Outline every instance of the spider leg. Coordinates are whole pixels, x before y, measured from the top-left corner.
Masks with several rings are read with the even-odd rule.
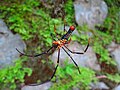
[[[44,54],[46,54],[53,48],[55,48],[53,46],[51,47],[45,52],[38,54],[34,55],[30,55],[23,53],[16,48],[17,51],[22,55],[30,57],[36,57],[40,56]]]
[[[53,33],[50,33],[50,34],[52,38],[52,43],[54,39],[55,42],[56,41],[54,37]]]
[[[56,25],[54,23],[54,31],[58,40],[59,36],[59,35],[56,31]]]
[[[56,25],[54,23],[54,31],[57,37],[57,40],[59,35],[56,31]],[[63,29],[64,27],[64,32],[67,32],[66,28],[65,30],[66,22],[64,18],[64,25]]]
[[[67,31],[65,28],[66,24],[66,20],[64,18],[64,32],[68,32]]]
[[[72,41],[71,36],[70,39],[65,43],[68,44]]]
[[[81,73],[77,64],[69,53],[62,47],[62,48],[67,54],[69,56],[76,66],[78,70],[79,74]]]
[[[84,51],[82,52],[77,52],[71,51],[68,47],[64,45],[65,48],[69,51],[74,54],[84,54],[87,50],[89,46],[90,39],[89,38],[88,43]]]
[[[60,49],[58,49],[58,54],[57,65],[55,68],[54,72],[51,78],[51,80],[54,76],[56,72],[57,68],[59,64],[59,60],[60,54]]]

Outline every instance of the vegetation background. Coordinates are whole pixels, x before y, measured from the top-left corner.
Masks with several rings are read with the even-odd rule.
[[[64,20],[66,20],[67,25],[76,25],[76,27],[79,33],[83,32],[81,31],[88,32],[92,32],[85,26],[81,27],[77,26],[75,22],[74,15],[73,1],[71,0],[64,0],[64,2],[61,6],[61,10],[56,13],[55,14],[54,10],[59,2],[55,5],[49,1],[46,3],[40,2],[40,0],[1,0],[0,3],[0,18],[3,19],[11,31],[15,34],[20,34],[25,42],[27,46],[26,54],[27,53],[40,53],[47,50],[52,44],[53,38],[52,40],[51,33],[55,38],[56,40],[56,36],[54,30],[54,25],[59,26],[64,25]],[[97,81],[96,74],[102,74],[107,75],[108,79],[107,80],[115,85],[119,83],[120,83],[120,76],[116,67],[116,64],[112,58],[111,58],[109,53],[106,47],[108,45],[113,41],[118,44],[120,44],[120,6],[120,1],[118,0],[105,0],[108,6],[108,15],[103,25],[99,26],[98,30],[94,30],[91,45],[93,47],[99,61],[99,63],[102,67],[102,71],[100,72],[96,72],[87,68],[80,68],[82,73],[80,76],[78,72],[74,66],[75,65],[68,64],[66,60],[65,62],[66,66],[64,68],[58,67],[57,71],[56,76],[58,76],[58,82],[54,82],[53,86],[49,89],[52,90],[65,90],[69,89],[74,86],[75,87],[77,87],[81,89],[89,89],[89,85],[91,82],[95,82]],[[42,83],[50,79],[54,69],[53,63],[50,60],[46,62],[48,56],[43,56],[39,58],[35,58],[34,62],[34,64],[32,59],[27,57],[21,57],[15,62],[15,66],[10,66],[9,68],[1,69],[0,72],[0,87],[3,88],[9,87],[14,90],[15,88],[19,88],[21,83],[29,84],[37,82],[41,82]],[[78,42],[82,44],[86,44],[88,38],[85,34],[80,36],[72,36],[73,40],[77,40]],[[57,31],[60,35],[61,35],[61,31]],[[52,81],[56,80],[55,79],[54,77]],[[39,72],[38,76],[36,73]],[[32,80],[29,78],[33,78]]]

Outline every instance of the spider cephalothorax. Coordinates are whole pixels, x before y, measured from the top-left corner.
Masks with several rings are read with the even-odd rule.
[[[53,45],[57,45],[58,50],[59,49],[66,44],[67,40],[65,39],[61,39],[63,40],[53,41]]]
[[[71,27],[70,25],[69,31],[68,29],[67,33],[62,36],[61,40],[53,41],[53,45],[57,45],[58,50],[59,49],[66,44],[70,43],[71,39],[70,37],[70,40],[68,40],[70,36],[75,29],[76,28],[72,25]]]

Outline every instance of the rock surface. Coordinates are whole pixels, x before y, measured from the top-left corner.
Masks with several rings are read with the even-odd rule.
[[[120,85],[119,85],[117,86],[112,90],[120,90]]]
[[[52,84],[51,82],[46,82],[46,83],[36,86],[25,86],[20,90],[48,90]]]
[[[2,68],[8,65],[10,65],[14,62],[13,61],[19,58],[19,54],[16,50],[16,48],[17,48],[22,51],[23,51],[23,50],[26,46],[24,42],[22,40],[20,36],[16,34],[17,35],[13,35],[11,31],[9,30],[8,29],[5,23],[1,20],[0,21],[0,68]]]
[[[94,26],[97,24],[102,24],[107,15],[108,11],[108,9],[106,3],[102,0],[75,0],[74,4],[75,14],[75,18],[78,25],[81,26],[84,24],[87,24],[90,29],[94,29]]]
[[[93,83],[90,85],[92,90],[109,90],[109,88],[105,83],[101,82],[98,82],[94,84]]]
[[[118,70],[120,73],[120,44],[117,44],[113,42],[108,46],[108,49],[113,59],[116,61]]]

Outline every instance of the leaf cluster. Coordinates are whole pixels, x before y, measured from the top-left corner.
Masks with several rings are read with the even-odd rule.
[[[74,12],[73,14],[74,11],[73,0],[67,0],[67,1],[64,6],[65,14],[66,12],[65,18],[67,22],[67,23],[73,25],[74,19]]]
[[[28,40],[32,39],[37,35],[40,42],[40,46],[48,47],[52,45],[52,41],[56,36],[54,30],[54,25],[59,26],[62,24],[62,20],[60,18],[54,19],[50,17],[49,11],[43,10],[45,9],[40,6],[42,6],[41,2],[38,0],[13,0],[7,1],[9,0],[5,0],[3,1],[5,2],[1,1],[0,10],[0,18],[4,19],[7,24],[9,27],[9,29],[16,33],[20,34],[24,40]],[[120,2],[116,0],[115,1],[111,0],[104,0],[107,2],[109,11],[108,15],[103,25],[100,26],[100,29],[94,30],[93,35],[94,35],[91,40],[93,47],[94,51],[100,56],[99,62],[105,62],[108,64],[114,64],[115,66],[115,63],[110,56],[110,55],[106,47],[109,44],[113,41],[117,43],[120,43],[120,26],[119,28],[120,20],[120,13],[117,13],[120,11],[119,4]],[[55,89],[61,90],[65,90],[69,89],[74,86],[85,90],[89,88],[89,84],[95,79],[95,72],[89,69],[85,68],[80,68],[81,72],[81,74],[79,74],[77,70],[74,66],[70,64],[65,64],[67,65],[63,68],[59,67],[57,71],[56,76],[58,76],[58,83],[55,83],[51,88],[51,90],[57,90]],[[6,86],[10,84],[11,88],[15,88],[16,86],[15,82],[18,80],[23,83],[25,74],[27,73],[31,74],[31,70],[27,68],[23,68],[22,65],[21,59],[16,62],[15,66],[12,66],[6,69],[0,70],[0,86]],[[67,0],[67,1],[64,6],[64,9],[66,13],[65,17],[66,21],[69,25],[73,24],[74,20],[74,14],[73,1],[71,0]],[[80,35],[82,36],[78,37],[74,37],[75,41],[77,39],[81,44],[86,43],[88,36],[85,35],[87,34],[82,32],[88,32],[88,31],[92,32],[85,26],[82,27],[77,27],[79,32],[81,33]],[[116,80],[120,77],[117,77],[118,75],[115,77],[108,76],[110,80],[113,80],[119,82]],[[52,37],[52,33],[53,35],[55,37]],[[104,29],[101,28],[104,27]]]
[[[10,1],[5,3],[6,2],[1,3],[1,7],[0,5],[1,10],[0,10],[2,14],[1,13],[0,18],[5,19],[5,21],[9,27],[9,29],[16,33],[20,34],[24,40],[28,40],[34,38],[36,34],[38,37],[41,45],[44,44],[46,45],[44,46],[50,46],[52,43],[52,38],[50,33],[53,33],[54,31],[54,25],[57,24],[57,25],[61,23],[61,19],[52,19],[49,14],[49,11],[45,11],[44,9],[38,7],[42,6],[41,5],[41,2],[38,0],[24,0],[18,1],[12,0],[14,1]]]
[[[58,67],[56,74],[56,78],[55,77],[53,78],[53,82],[54,80],[57,79],[57,82],[55,83],[54,84],[50,89],[51,90],[56,90],[54,89],[61,90],[72,90],[73,87],[78,88],[84,90],[89,90],[90,88],[89,86],[91,82],[95,82],[97,79],[95,77],[95,72],[87,68],[80,67],[81,74],[79,74],[78,69],[72,64],[65,63],[65,67]]]
[[[33,71],[29,68],[25,68],[25,66],[23,69],[22,62],[24,59],[20,60],[22,59],[18,59],[18,61],[17,59],[14,66],[10,66],[0,70],[0,84],[1,90],[3,88],[7,88],[7,87],[11,89],[15,89],[16,88],[16,84],[17,82],[21,83],[24,82],[24,76],[28,74],[28,76],[30,76],[32,72]]]
[[[80,34],[79,38],[78,36],[80,43],[82,43],[83,44],[86,40],[87,42],[88,36],[86,35],[89,31],[90,33],[88,35],[91,33],[94,35],[92,36],[91,37],[91,45],[93,45],[93,50],[94,48],[95,53],[99,55],[99,62],[104,62],[108,64],[111,64],[116,65],[115,61],[110,57],[110,54],[108,50],[107,51],[107,46],[110,45],[111,42],[115,42],[119,44],[120,42],[120,33],[119,35],[120,31],[120,26],[119,28],[120,20],[120,15],[119,13],[120,9],[118,3],[119,5],[119,1],[114,0],[116,1],[115,2],[110,0],[105,0],[107,3],[109,7],[108,8],[108,15],[103,24],[101,25],[97,25],[95,30],[91,30],[86,27],[86,25],[83,25],[83,27],[77,27]]]
[[[109,74],[107,74],[107,78],[112,81],[113,81],[118,84],[119,82],[120,84],[120,74],[116,73],[118,74],[113,75]]]

